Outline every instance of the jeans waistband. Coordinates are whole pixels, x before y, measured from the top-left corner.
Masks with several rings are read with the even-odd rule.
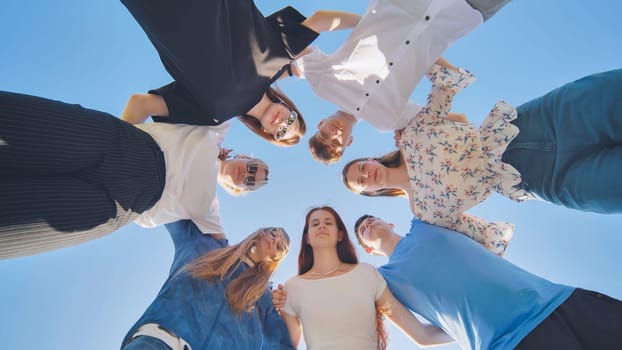
[[[167,346],[173,350],[192,350],[191,346],[183,339],[177,336],[168,330],[167,330],[160,325],[155,323],[147,323],[138,328],[131,338],[134,339],[139,336],[148,336],[156,338],[164,342]]]

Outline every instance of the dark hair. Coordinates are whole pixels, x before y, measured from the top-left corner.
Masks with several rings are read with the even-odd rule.
[[[275,140],[273,135],[264,131],[260,121],[256,118],[247,114],[245,114],[238,116],[241,122],[247,126],[251,131],[270,143],[280,146],[287,147],[297,144],[306,132],[306,124],[301,113],[292,100],[287,97],[283,92],[270,87],[266,91],[266,95],[271,101],[275,102],[279,99],[283,101],[290,109],[297,112],[299,125],[297,134],[287,139],[282,139],[279,141]]]
[[[330,164],[336,162],[341,159],[345,149],[343,146],[337,147],[333,145],[325,143],[319,140],[317,131],[309,140],[309,149],[311,153],[314,160],[321,162],[325,164]]]
[[[345,224],[337,212],[331,206],[323,206],[310,209],[305,218],[305,224],[303,231],[301,243],[301,247],[298,258],[298,274],[301,275],[310,270],[313,265],[314,261],[313,251],[311,247],[307,242],[310,216],[315,212],[321,210],[330,212],[333,216],[337,225],[338,231],[342,233],[342,240],[337,245],[337,252],[340,261],[345,263],[354,264],[358,264],[358,258],[354,247],[349,237]],[[376,321],[377,350],[385,350],[388,338],[387,332],[384,326],[384,314],[388,311],[382,306],[378,305],[376,308],[375,323]]]
[[[365,246],[360,237],[359,231],[358,230],[363,221],[369,218],[374,218],[376,217],[368,214],[365,214],[363,215],[357,219],[354,225],[354,231],[355,237],[356,237],[359,244],[360,245],[364,247]]]
[[[342,180],[346,188],[355,193],[366,196],[407,196],[407,193],[403,190],[399,188],[385,188],[375,191],[365,191],[357,192],[347,181],[346,175],[350,167],[355,163],[363,161],[374,160],[386,167],[391,168],[396,168],[400,166],[402,162],[402,156],[399,150],[395,150],[380,157],[373,157],[359,158],[352,160],[345,165],[342,171]]]
[[[310,270],[314,263],[314,259],[312,247],[307,242],[307,236],[308,238],[310,216],[315,212],[321,210],[327,211],[333,215],[337,225],[338,231],[342,234],[341,240],[337,244],[337,253],[340,261],[344,263],[353,264],[357,264],[358,262],[356,251],[349,237],[347,229],[345,224],[337,212],[331,206],[324,206],[311,208],[305,218],[305,227],[304,225],[301,241],[301,246],[298,258],[298,274],[301,275]]]

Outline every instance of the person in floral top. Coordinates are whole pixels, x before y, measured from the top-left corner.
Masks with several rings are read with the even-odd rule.
[[[463,70],[435,65],[428,74],[433,86],[426,105],[403,131],[398,132],[397,142],[399,149],[381,157],[355,159],[345,166],[342,173],[345,186],[356,193],[371,196],[408,196],[413,213],[419,219],[464,233],[497,254],[502,254],[512,236],[513,225],[501,222],[491,223],[463,212],[484,200],[495,191],[513,200],[540,199],[575,209],[604,213],[622,213],[622,190],[616,184],[615,177],[621,172],[620,149],[622,137],[616,130],[622,130],[622,120],[618,117],[622,108],[622,69],[591,75],[565,85],[515,108],[500,100],[479,128],[446,118],[454,95],[474,80],[473,75]]]
[[[408,196],[413,215],[426,222],[449,228],[465,234],[495,253],[502,256],[513,233],[513,225],[505,222],[490,222],[464,212],[486,199],[494,190],[518,200],[523,199],[526,193],[513,187],[520,182],[520,173],[510,165],[502,162],[501,157],[507,145],[518,134],[518,129],[509,122],[517,116],[515,110],[503,102],[498,102],[480,128],[455,120],[446,119],[453,97],[457,92],[475,81],[471,73],[447,64],[443,66],[435,64],[427,74],[433,85],[425,106],[401,133],[398,150],[379,158],[362,158],[351,161],[343,169],[344,184],[355,193],[371,196]]]

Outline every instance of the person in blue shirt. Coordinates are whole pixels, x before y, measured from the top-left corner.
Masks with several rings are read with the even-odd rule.
[[[618,349],[622,343],[622,301],[595,292],[554,283],[528,272],[490,252],[468,237],[451,230],[413,220],[410,233],[403,237],[393,231],[393,225],[370,215],[364,215],[355,222],[355,234],[367,253],[389,257],[389,262],[377,269],[383,275],[396,298],[412,311],[420,315],[452,336],[463,349]]]
[[[284,229],[277,227],[260,228],[240,243],[229,246],[224,233],[203,234],[191,220],[183,220],[165,225],[174,243],[175,253],[169,276],[155,299],[126,335],[121,346],[122,350],[148,349],[178,350],[226,349],[230,350],[263,349],[293,349],[287,328],[272,305],[268,284],[271,275],[288,252],[290,239]]]

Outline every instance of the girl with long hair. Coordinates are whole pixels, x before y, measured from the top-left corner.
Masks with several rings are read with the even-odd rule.
[[[241,157],[228,159],[229,151],[221,149],[219,145],[226,130],[200,126],[153,123],[134,126],[106,113],[84,108],[80,106],[17,93],[0,92],[0,170],[0,258],[10,258],[33,254],[77,244],[106,235],[133,221],[144,227],[151,227],[183,219],[192,219],[203,232],[222,231],[216,194],[217,182],[233,194],[256,190],[268,182],[268,165],[261,160]]]
[[[464,233],[497,254],[502,255],[512,235],[513,225],[501,222],[491,223],[464,212],[485,200],[494,191],[516,201],[539,198],[574,209],[606,213],[622,213],[622,193],[615,184],[619,166],[619,151],[622,139],[615,131],[622,127],[619,117],[621,108],[622,69],[591,75],[565,85],[516,108],[501,101],[497,103],[479,128],[457,121],[446,119],[453,97],[458,90],[469,85],[474,78],[470,73],[451,66],[441,67],[437,65],[429,73],[433,86],[426,105],[403,131],[397,133],[399,149],[379,157],[355,159],[346,164],[342,172],[345,187],[356,193],[369,196],[407,196],[413,214],[425,222],[442,226]]]
[[[277,227],[260,228],[238,244],[229,246],[224,233],[203,233],[190,219],[164,225],[173,239],[175,254],[169,276],[155,299],[125,337],[122,344],[123,350],[151,348],[190,349],[292,349],[287,328],[270,302],[269,279],[289,250],[289,238],[284,229]]]
[[[218,125],[237,116],[256,134],[274,144],[285,146],[295,145],[307,130],[302,115],[290,99],[271,85],[286,73],[292,74],[289,64],[294,57],[300,53],[318,36],[318,32],[350,28],[358,23],[359,15],[335,11],[319,11],[307,18],[290,6],[264,17],[252,0],[187,1],[182,4],[172,0],[147,1],[143,0],[122,0],[124,4],[143,29],[159,54],[164,66],[175,81],[145,95],[131,96],[122,118],[131,123],[140,123],[151,114],[155,120],[176,123],[207,125]]]
[[[311,209],[306,215],[298,261],[298,275],[289,279],[285,284],[283,293],[287,295],[281,314],[288,328],[295,347],[297,347],[303,333],[307,349],[340,349],[385,350],[388,342],[383,322],[384,315],[388,317],[414,341],[420,344],[436,344],[451,341],[439,328],[422,324],[397,300],[393,296],[382,277],[373,266],[365,263],[359,263],[355,249],[350,239],[344,222],[332,207],[324,206]]]
[[[511,117],[502,102],[496,107],[481,128],[482,132],[463,122],[446,119],[454,94],[474,81],[474,76],[445,62],[443,66],[435,64],[427,74],[433,85],[426,104],[417,114],[401,134],[400,149],[376,158],[360,158],[351,161],[344,166],[342,173],[344,185],[353,192],[368,196],[400,196],[407,197],[414,215],[425,222],[449,228],[464,233],[497,254],[503,255],[513,233],[513,225],[503,222],[489,222],[464,212],[487,198],[494,189],[510,188],[521,180],[512,167],[501,162],[500,156],[505,146],[516,134],[512,128],[505,128]]]

